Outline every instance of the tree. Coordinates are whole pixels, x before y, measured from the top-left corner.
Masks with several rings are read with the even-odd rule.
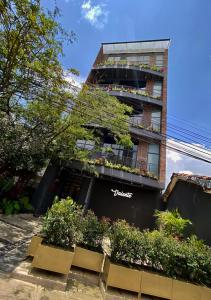
[[[67,78],[72,73],[78,73],[73,69],[66,70],[59,60],[63,54],[63,46],[65,42],[73,43],[75,36],[74,32],[66,33],[58,22],[59,12],[58,7],[52,12],[45,11],[41,6],[39,0],[0,0],[0,121],[0,176],[18,176],[20,180],[27,180],[38,171],[51,159],[69,159],[86,157],[87,151],[76,148],[77,139],[95,140],[100,139],[94,133],[93,127],[86,126],[89,124],[97,124],[108,129],[113,134],[117,141],[129,146],[131,142],[128,132],[129,127],[127,123],[128,115],[132,110],[128,106],[119,103],[117,99],[99,90],[84,86],[81,91],[76,91]]]

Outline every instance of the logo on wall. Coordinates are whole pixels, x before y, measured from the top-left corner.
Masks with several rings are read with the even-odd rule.
[[[128,193],[130,192],[127,193],[121,192],[117,189],[115,190],[111,189],[111,190],[114,194],[114,197],[119,196],[123,197],[130,198],[133,196],[133,193]]]

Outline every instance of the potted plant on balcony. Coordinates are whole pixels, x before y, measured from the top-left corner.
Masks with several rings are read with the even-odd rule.
[[[32,263],[32,267],[34,267],[46,270],[63,274],[68,274],[71,266],[74,255],[74,245],[81,240],[82,235],[79,229],[80,223],[82,216],[82,211],[80,207],[76,205],[70,197],[66,198],[53,204],[51,208],[48,211],[44,219],[42,231],[43,237],[43,241],[38,247],[33,259]]]
[[[140,231],[134,227],[129,225],[125,220],[119,220],[113,224],[110,235],[110,255],[106,257],[103,272],[103,279],[106,285],[106,289],[109,286],[113,287],[127,290],[139,293],[140,292],[141,276],[141,272],[139,271],[140,265],[136,264],[140,260],[141,246]]]
[[[105,218],[99,221],[92,211],[88,211],[81,224],[82,238],[81,242],[77,245],[75,249],[75,253],[73,261],[73,265],[79,267],[91,270],[97,272],[101,272],[104,258],[102,243],[103,243],[103,239],[107,232],[109,227],[109,222]]]

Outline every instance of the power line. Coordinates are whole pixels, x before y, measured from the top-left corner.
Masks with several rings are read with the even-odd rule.
[[[193,158],[196,159],[201,160],[208,163],[211,163],[211,160],[205,159],[207,158],[200,157],[187,151],[188,150],[184,150],[185,149],[183,146],[182,150],[178,148],[171,146],[167,145],[161,141],[160,144],[170,149],[183,154]],[[93,117],[93,115],[91,115],[86,112],[79,110],[75,108],[74,109],[82,114],[89,115],[87,116]],[[144,139],[144,138],[139,136],[139,138],[138,139],[147,143],[149,143],[149,140]],[[96,115],[95,117],[94,115],[95,119],[99,119]],[[204,153],[203,154],[209,155],[211,154]],[[186,148],[190,148],[189,147],[185,145]],[[108,118],[106,121],[110,121]],[[102,121],[102,119],[99,120]],[[200,152],[199,149],[198,151]],[[86,107],[87,109],[87,106]]]
[[[197,136],[197,137],[200,141],[200,142],[198,140],[190,139],[188,136],[188,140],[193,141],[191,142],[197,143],[201,143],[201,140],[202,141],[206,143],[206,144],[209,143],[211,144],[211,139],[207,138],[203,136],[190,131],[191,130],[182,129],[184,128],[179,127],[169,124],[167,124],[171,129],[175,131],[182,132],[184,134],[186,134],[186,130],[188,132],[187,134],[195,138],[196,138],[196,134]],[[80,89],[81,88],[72,85],[72,87],[79,91]],[[137,111],[140,115],[140,112],[136,110],[132,110],[136,113]],[[183,135],[179,134],[181,136],[182,136],[187,139],[187,137]],[[181,140],[182,142],[186,142],[187,141]],[[89,93],[94,93],[91,91],[89,91]],[[92,88],[95,85],[91,85]],[[174,138],[178,139],[179,138],[173,137]],[[96,96],[95,93],[94,96]],[[171,135],[170,137],[172,137]],[[195,147],[197,147],[196,145]]]

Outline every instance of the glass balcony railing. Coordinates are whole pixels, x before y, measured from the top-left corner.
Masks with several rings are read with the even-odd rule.
[[[153,89],[153,94],[151,94],[145,89],[147,88],[135,88],[130,86],[124,85],[106,84],[99,84],[96,86],[100,88],[105,91],[106,91],[126,92],[134,95],[138,95],[146,97],[150,97],[156,99],[161,99],[161,92],[162,91]]]
[[[158,164],[148,163],[146,159],[137,159],[138,148],[135,144],[132,149],[124,149],[124,147],[120,145],[114,144],[105,144],[97,151],[94,145],[91,141],[87,141],[79,140],[76,146],[82,150],[86,150],[90,152],[88,156],[89,160],[99,165],[105,165],[106,167],[121,170],[135,174],[149,176],[154,178],[158,177]]]
[[[160,121],[158,120],[151,120],[151,122],[148,122],[144,121],[143,116],[135,115],[134,115],[129,118],[129,123],[130,121],[131,126],[138,128],[140,128],[152,131],[158,133],[160,133]]]
[[[109,59],[97,64],[97,66],[114,66],[118,65],[125,66],[131,66],[136,68],[152,70],[153,71],[162,73],[165,70],[161,67],[159,67],[155,65],[146,64],[138,62],[134,62],[125,60],[114,61],[116,60],[114,60]]]

